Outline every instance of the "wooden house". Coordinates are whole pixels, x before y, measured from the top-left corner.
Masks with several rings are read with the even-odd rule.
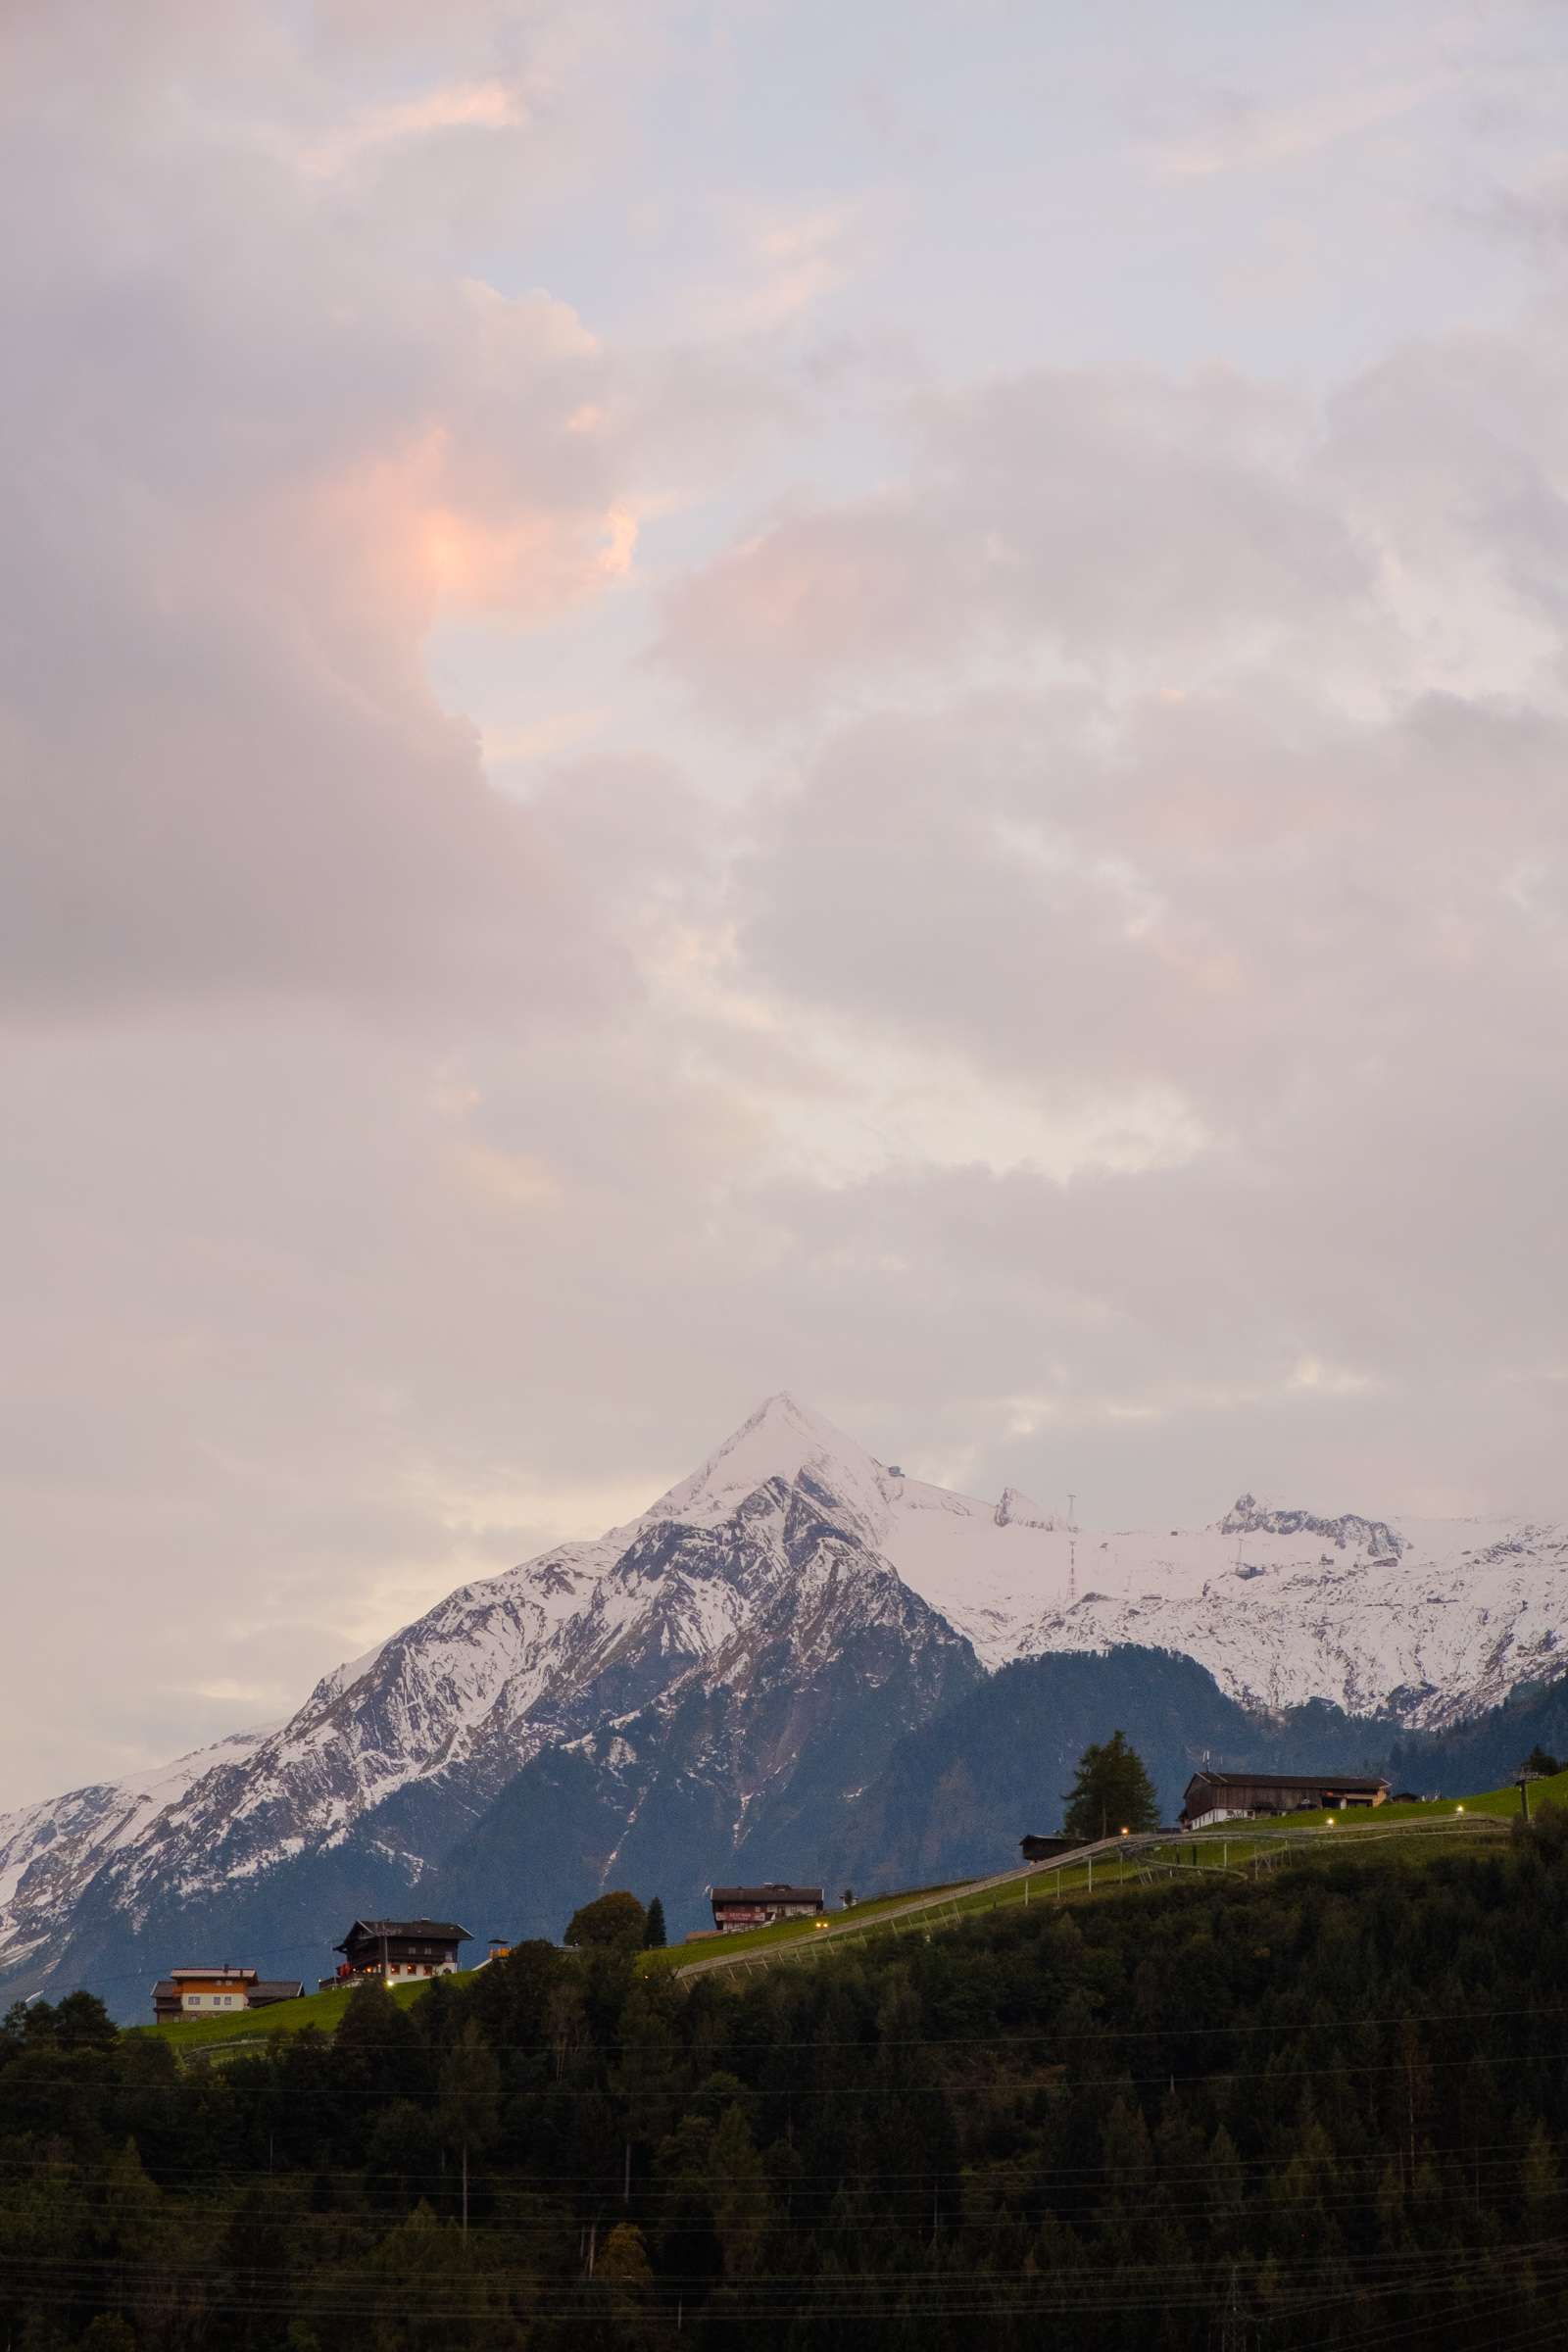
[[[1391,1784],[1385,1778],[1371,1775],[1229,1773],[1205,1770],[1194,1775],[1187,1787],[1180,1823],[1188,1830],[1232,1819],[1259,1818],[1311,1810],[1339,1811],[1376,1807],[1387,1800]]]
[[[1047,1836],[1027,1835],[1019,1840],[1020,1852],[1025,1863],[1052,1860],[1077,1848],[1084,1840],[1063,1836]]]
[[[823,1888],[771,1883],[753,1886],[713,1886],[710,1890],[715,1930],[720,1933],[735,1933],[788,1919],[811,1917],[824,1911]]]
[[[345,1982],[366,1976],[380,1976],[390,1983],[424,1979],[458,1970],[460,1944],[472,1939],[468,1931],[454,1923],[423,1919],[402,1920],[356,1920],[341,1942],[333,1948],[345,1956],[333,1982]]]

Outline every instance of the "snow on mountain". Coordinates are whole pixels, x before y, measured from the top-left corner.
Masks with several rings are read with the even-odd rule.
[[[1497,1703],[1518,1682],[1552,1678],[1568,1658],[1568,1529],[1517,1519],[1465,1522],[1402,1521],[1262,1506],[1248,1493],[1214,1525],[1196,1530],[1103,1532],[1072,1527],[1009,1487],[996,1505],[886,1470],[851,1439],[785,1397],[774,1397],[702,1468],[655,1510],[718,1512],[771,1450],[820,1497],[840,1496],[842,1517],[994,1667],[1022,1656],[1130,1644],[1176,1649],[1205,1666],[1227,1693],[1247,1705],[1276,1709],[1322,1697],[1357,1714],[1392,1712],[1408,1727],[1436,1727]]]
[[[1491,1706],[1519,1682],[1555,1676],[1568,1613],[1568,1530],[1523,1522],[1419,1523],[1264,1507],[1247,1494],[1215,1525],[1192,1531],[1088,1532],[1009,1489],[990,1502],[906,1477],[785,1395],[775,1396],[636,1521],[456,1592],[376,1648],[326,1675],[288,1723],[186,1757],[164,1773],[87,1788],[0,1821],[0,1971],[11,1973],[84,1915],[134,1924],[219,1888],[260,1884],[306,1858],[372,1856],[410,1886],[542,1758],[591,1757],[611,1853],[629,1823],[700,1788],[734,1837],[812,1766],[809,1751],[879,1689],[887,1700],[861,1740],[891,1739],[978,1670],[1031,1655],[1133,1645],[1185,1652],[1245,1705],[1277,1709],[1315,1698],[1427,1727]]]
[[[137,1847],[197,1784],[253,1756],[268,1735],[260,1731],[235,1734],[154,1772],[134,1775],[119,1783],[96,1784],[0,1817],[0,1955],[10,1967],[27,1959],[54,1932],[61,1910],[118,1853]]]

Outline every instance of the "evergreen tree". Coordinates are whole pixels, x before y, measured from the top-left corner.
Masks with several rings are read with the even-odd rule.
[[[1063,1827],[1065,1835],[1087,1840],[1115,1835],[1124,1829],[1136,1833],[1159,1828],[1159,1816],[1152,1784],[1140,1756],[1128,1742],[1122,1731],[1116,1730],[1108,1741],[1088,1746],[1079,1760],[1074,1787],[1064,1797]]]
[[[1565,1769],[1559,1759],[1538,1742],[1525,1761],[1521,1771],[1543,1777],[1553,1777]]]
[[[497,2135],[500,2126],[499,2094],[500,2076],[497,2058],[484,2040],[476,2022],[466,2023],[441,2071],[437,2115],[438,2129],[445,2143],[461,2155],[461,2228],[465,2237],[468,2231],[469,2150],[483,2150]]]
[[[663,1907],[661,1897],[656,1894],[649,1904],[643,1937],[643,1949],[662,1949],[666,1946],[667,1938]]]

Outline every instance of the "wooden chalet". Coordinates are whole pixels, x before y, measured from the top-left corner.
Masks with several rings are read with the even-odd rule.
[[[1188,1830],[1231,1819],[1259,1818],[1311,1810],[1341,1811],[1376,1807],[1389,1799],[1390,1784],[1386,1778],[1370,1775],[1228,1773],[1204,1769],[1189,1780],[1180,1822]]]
[[[460,1945],[472,1939],[468,1931],[454,1923],[420,1919],[404,1920],[356,1920],[341,1942],[333,1948],[345,1956],[331,1983],[341,1983],[367,1976],[381,1976],[389,1982],[406,1982],[457,1971]]]
[[[824,1909],[823,1888],[774,1883],[752,1886],[714,1886],[710,1889],[715,1932],[734,1933],[790,1919],[820,1915]]]
[[[1083,1840],[1058,1835],[1045,1837],[1027,1834],[1019,1841],[1021,1855],[1025,1862],[1053,1860],[1076,1848]]]

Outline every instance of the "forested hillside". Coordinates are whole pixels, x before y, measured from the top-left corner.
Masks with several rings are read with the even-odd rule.
[[[1201,1876],[1076,1904],[1047,1903],[726,1984],[637,1977],[630,1958],[529,1944],[461,1987],[438,1983],[408,2011],[375,1986],[358,1993],[334,2040],[307,2032],[220,2065],[186,2063],[152,2034],[119,2035],[84,1995],[11,2013],[0,2040],[0,2342],[24,2352],[86,2344],[96,2352],[322,2352],[350,2339],[373,2352],[649,2346],[1004,2347],[1458,2347],[1550,2343],[1568,2324],[1568,2007],[1559,1979],[1568,1921],[1568,1818],[1552,1812],[1492,1855],[1316,1860],[1254,1882]]]

